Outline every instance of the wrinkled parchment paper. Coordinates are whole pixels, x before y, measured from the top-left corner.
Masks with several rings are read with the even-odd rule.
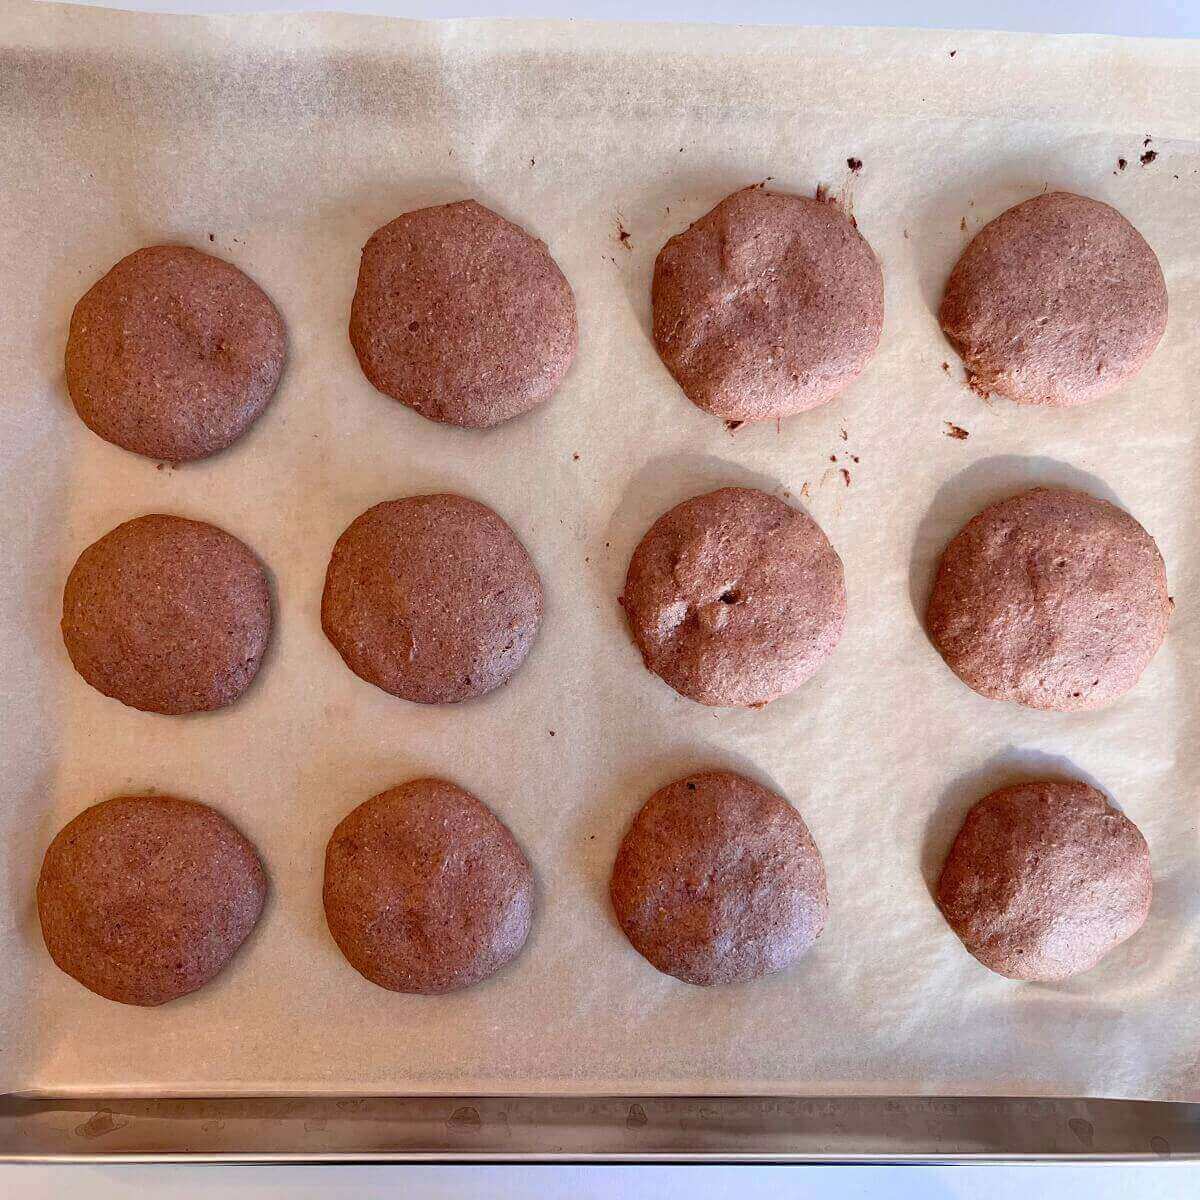
[[[5,567],[0,604],[5,782],[0,810],[0,1088],[45,1093],[568,1092],[1028,1094],[1200,1099],[1197,689],[1200,673],[1195,356],[1200,315],[1200,45],[978,34],[525,23],[414,23],[347,17],[173,18],[15,5],[0,13],[0,408]],[[731,432],[682,398],[648,341],[648,286],[656,250],[734,187],[763,180],[803,193],[823,184],[852,211],[885,265],[887,320],[879,355],[842,399],[808,415]],[[981,504],[1041,480],[1077,486],[1125,505],[1159,539],[1177,606],[1168,641],[1132,694],[1098,714],[1045,714],[985,701],[956,681],[923,635],[918,615],[940,547]],[[377,226],[408,208],[473,196],[544,238],[576,290],[582,346],[564,387],[540,412],[489,432],[441,428],[374,392],[359,372],[345,332],[361,244]],[[642,668],[616,602],[630,552],[652,519],[680,499],[724,483],[751,483],[808,507],[845,559],[849,628],[833,659],[804,690],[761,711],[708,710],[681,698]],[[1170,328],[1142,377],[1113,397],[1076,412],[1030,411],[972,396],[933,316],[943,279],[970,235],[1006,207],[1049,186],[1078,190],[1118,205],[1159,252],[1171,294]],[[259,845],[273,889],[261,927],[214,985],[157,1011],[123,1007],[93,996],[51,966],[37,931],[33,886],[46,842],[79,809],[117,792],[168,790],[218,806]],[[76,298],[121,255],[157,241],[182,241],[227,257],[266,287],[289,323],[290,361],[276,401],[241,444],[205,464],[163,469],[93,437],[70,410],[61,367],[68,317]],[[319,598],[330,545],[354,516],[378,500],[446,488],[492,504],[525,540],[545,580],[547,616],[528,664],[498,693],[458,707],[416,707],[363,684],[344,667],[319,628]],[[690,768],[737,768],[778,789],[802,810],[826,858],[833,908],[823,940],[797,968],[751,985],[702,991],[656,973],[624,941],[607,906],[607,873],[624,827],[650,792]],[[439,999],[390,994],[362,980],[340,957],[323,924],[319,890],[326,837],[345,811],[383,788],[431,772],[475,791],[507,821],[535,865],[539,891],[534,931],[520,961],[483,986]],[[1021,985],[989,973],[967,955],[935,909],[928,888],[965,809],[994,786],[1029,775],[1079,776],[1100,785],[1143,829],[1152,850],[1157,894],[1147,927],[1090,974],[1059,986]],[[209,519],[247,541],[270,567],[278,610],[274,640],[256,685],[235,707],[191,719],[143,715],[95,693],[71,669],[57,630],[62,581],[80,549],[122,520],[151,510]]]

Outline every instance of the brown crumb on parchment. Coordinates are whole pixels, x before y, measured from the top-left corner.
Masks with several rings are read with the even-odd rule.
[[[580,455],[577,451],[572,454],[573,461],[579,461]]]
[[[622,219],[618,216],[616,223],[617,229],[617,237],[621,245],[628,251],[632,251],[631,235],[629,231],[624,227]]]
[[[846,428],[842,426],[839,431],[839,435],[842,441],[848,441],[848,432]]]
[[[967,233],[968,229],[966,218],[965,216],[961,218],[960,225],[960,230]]]
[[[970,436],[969,431],[950,421],[946,420],[944,424],[943,434],[947,437],[958,440],[966,440]]]
[[[208,239],[210,242],[215,242],[215,234],[209,231],[208,235]]]
[[[944,360],[941,364],[941,369],[948,374],[950,370],[950,366],[949,362]]]
[[[856,454],[851,454],[850,457],[852,461],[856,464],[860,464],[860,457]]]
[[[862,159],[852,156],[847,158],[846,162],[848,167],[852,173],[857,173],[861,171],[863,167]]]
[[[830,454],[830,461],[834,463],[838,462],[836,454]]]
[[[725,425],[728,431],[732,434],[745,423],[743,420],[726,420]]]
[[[1154,162],[1158,156],[1157,152],[1153,150],[1146,150],[1140,157],[1141,166],[1147,166]]]
[[[851,476],[849,471],[845,468],[841,468],[840,473],[846,487],[851,487]]]
[[[903,236],[905,240],[910,239],[910,235],[909,231],[906,227],[903,231]]]
[[[1143,141],[1143,147],[1148,147],[1151,143],[1153,139],[1151,134],[1147,134]]]
[[[553,737],[556,736],[556,731],[552,729],[551,729],[547,732],[549,732],[549,736]]]
[[[808,481],[803,481],[800,491],[800,495],[806,498],[810,496],[810,487]]]
[[[1118,170],[1123,171],[1127,168],[1128,164],[1126,159],[1124,157],[1120,157],[1117,161]]]

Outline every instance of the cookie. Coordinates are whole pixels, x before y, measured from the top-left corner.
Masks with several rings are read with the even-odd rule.
[[[63,599],[62,633],[69,656],[78,673],[97,690],[133,708],[164,714],[182,714],[219,708],[237,699],[251,684],[259,668],[272,628],[271,596],[264,570],[250,549],[234,537],[211,524],[155,513],[123,523],[83,551],[67,579]]]
[[[577,346],[577,324],[573,291],[542,241],[472,200],[407,212],[375,232],[364,247],[350,321],[350,338],[365,376],[377,389],[432,420],[458,426],[491,427],[528,411],[550,398],[568,370]]]
[[[925,617],[929,635],[953,672],[982,696],[1063,712],[1103,707],[1133,687],[1165,637],[1171,610],[1164,563],[1154,540],[1128,513],[1105,501],[1072,490],[1037,488],[986,507],[951,540],[943,555]]]
[[[883,321],[883,278],[878,258],[850,220],[834,203],[750,187],[731,194],[683,233],[670,239],[657,256],[652,283],[653,337],[661,359],[689,399],[700,408],[730,421],[760,421],[809,410],[832,400],[859,376],[879,343]]]
[[[260,287],[229,262],[178,244],[141,248],[120,261],[78,301],[71,318],[65,360],[67,385],[74,407],[86,425],[105,440],[135,453],[170,462],[194,461],[228,447],[245,433],[272,398],[282,373],[286,352],[285,326],[279,313]]]
[[[622,841],[611,875],[610,892],[617,919],[633,947],[659,971],[700,986],[748,981],[791,966],[811,948],[824,928],[828,906],[824,863],[802,817],[786,800],[743,777],[729,772],[715,771],[690,774],[653,794],[640,811]]]
[[[806,514],[754,488],[730,487],[692,498],[671,509],[654,523],[633,553],[621,601],[646,666],[683,695],[707,705],[760,706],[803,685],[831,654],[842,634],[847,612],[842,562],[817,524]]]
[[[263,907],[268,884],[255,847],[225,818],[209,806],[169,796],[120,796],[85,809],[59,832],[46,851],[37,887],[37,905],[45,945],[56,965],[90,990],[112,1001],[139,1006],[156,1006],[201,988],[222,970],[255,927]]]
[[[985,226],[968,245],[949,278],[939,314],[942,330],[963,360],[971,387],[985,397],[994,393],[1028,405],[1073,406],[1102,397],[1136,376],[1158,344],[1167,321],[1167,291],[1156,255],[1135,228],[1116,210],[1096,200],[1064,192],[1051,192],[1018,204]]]
[[[352,810],[335,829],[326,852],[323,900],[327,923],[334,940],[350,964],[370,981],[390,990],[409,993],[438,994],[470,986],[492,975],[519,955],[530,929],[533,898],[533,871],[511,833],[487,806],[464,790],[444,780],[418,779],[381,793]]]
[[[353,521],[335,544],[327,572],[322,607],[324,632],[353,672],[368,682],[399,697],[422,703],[455,703],[490,691],[509,680],[531,649],[544,610],[541,582],[529,555],[510,527],[491,508],[452,493],[408,497],[375,505]]]
[[[980,800],[970,811],[946,861],[938,884],[937,901],[951,927],[971,954],[992,971],[1018,980],[1059,981],[1091,969],[1107,954],[1141,928],[1150,910],[1152,885],[1149,849],[1138,827],[1111,806],[1100,792],[1084,783],[1039,781],[1001,789]]]

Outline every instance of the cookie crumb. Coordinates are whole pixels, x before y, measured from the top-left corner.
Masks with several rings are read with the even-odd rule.
[[[860,458],[857,454],[853,454],[849,457],[851,457],[852,461],[856,464],[860,463]]]
[[[960,225],[960,230],[963,232],[967,232],[968,228],[967,223],[965,216],[961,218]]]
[[[1126,159],[1124,157],[1120,157],[1117,161],[1118,170],[1123,171],[1126,169],[1128,164]]]
[[[851,476],[849,471],[843,467],[840,470],[845,486],[850,488],[851,484]]]
[[[848,441],[848,432],[846,427],[842,426],[839,431],[840,438],[843,442]]]
[[[953,49],[949,51],[949,57],[951,58],[955,57],[957,53],[957,49]]]
[[[948,420],[944,421],[944,435],[950,438],[958,440],[966,440],[970,436],[969,431]]]
[[[731,434],[741,427],[746,422],[742,420],[726,420],[725,423],[727,429]]]
[[[904,228],[903,232],[903,236],[905,240],[910,239],[910,234],[908,229]]]
[[[533,167],[536,165],[535,160],[536,159],[532,158],[530,160],[530,166]]]
[[[552,729],[551,729],[547,732],[549,732],[549,736],[553,737],[556,736],[556,731]]]
[[[1140,157],[1140,161],[1143,166],[1147,166],[1154,162],[1158,156],[1157,152],[1153,150],[1146,150]]]
[[[801,486],[800,495],[804,497],[810,497],[810,487],[808,481],[804,481]]]
[[[1148,147],[1153,139],[1151,135],[1147,134],[1143,141],[1143,147]]]
[[[848,167],[853,174],[862,171],[863,163],[861,159],[852,156],[847,158],[846,162]]]
[[[573,461],[579,461],[581,455],[577,452],[572,454]]]
[[[837,458],[836,454],[831,454],[830,457],[830,461],[835,463],[837,462]]]
[[[208,236],[210,243],[215,241],[215,234],[209,231]]]

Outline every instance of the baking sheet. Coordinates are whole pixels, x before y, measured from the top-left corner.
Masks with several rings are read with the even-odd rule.
[[[1200,47],[1185,43],[930,32],[753,29],[528,22],[413,23],[354,17],[177,18],[9,4],[0,13],[0,461],[7,571],[0,585],[6,790],[0,809],[0,1088],[46,1093],[929,1093],[1200,1098],[1197,684],[1197,454],[1194,367],[1200,310]],[[648,280],[658,247],[735,187],[767,179],[782,191],[827,187],[850,208],[885,266],[887,321],[878,357],[839,401],[808,415],[730,432],[682,398],[648,341]],[[923,635],[918,614],[941,545],[983,503],[1041,480],[1081,487],[1125,505],[1159,540],[1177,606],[1168,640],[1134,691],[1104,712],[1058,715],[995,705],[957,683]],[[436,427],[370,389],[345,336],[361,243],[400,211],[472,195],[544,238],[577,292],[582,345],[564,387],[542,411],[489,432]],[[616,603],[630,551],[655,516],[684,497],[724,483],[751,483],[806,505],[844,557],[849,598],[848,630],[832,661],[805,689],[760,711],[709,710],[682,699],[642,668]],[[1141,377],[1114,397],[1073,412],[1030,411],[972,396],[933,316],[943,279],[971,233],[1007,206],[1049,186],[1077,190],[1118,205],[1159,252],[1171,297],[1169,331]],[[115,793],[156,789],[216,804],[259,845],[273,888],[260,928],[214,985],[157,1011],[122,1007],[89,994],[49,964],[37,930],[32,891],[44,844],[80,808]],[[204,464],[163,469],[96,439],[71,412],[60,367],[69,311],[83,290],[124,253],[154,241],[184,241],[231,259],[267,288],[289,322],[290,361],[275,403],[240,445]],[[319,596],[330,546],[353,516],[380,499],[446,488],[492,504],[520,534],[544,576],[547,612],[527,665],[497,694],[454,708],[410,706],[358,681],[320,633]],[[700,990],[654,972],[626,943],[607,908],[606,877],[624,826],[651,791],[686,770],[715,765],[746,771],[799,806],[826,857],[832,908],[823,940],[797,968],[747,986]],[[493,805],[527,850],[539,880],[534,931],[519,962],[479,988],[436,999],[390,994],[364,981],[341,958],[324,928],[319,897],[325,839],[347,809],[384,788],[425,772],[448,776]],[[1157,889],[1148,926],[1091,973],[1062,985],[1020,985],[989,973],[968,956],[937,913],[928,888],[965,808],[991,788],[1031,774],[1082,776],[1105,789],[1141,827],[1151,846]],[[71,669],[56,629],[62,581],[80,549],[120,521],[150,510],[209,519],[246,540],[271,568],[277,633],[255,687],[233,708],[181,720],[134,712],[92,691]]]

